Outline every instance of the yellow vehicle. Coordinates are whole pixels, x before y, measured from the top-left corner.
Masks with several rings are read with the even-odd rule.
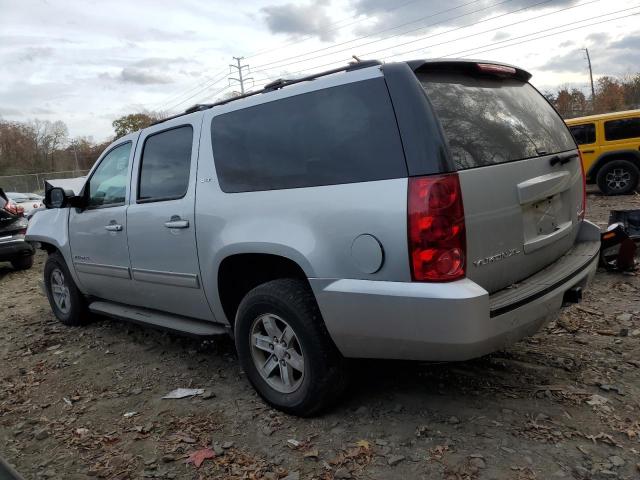
[[[638,184],[640,177],[640,110],[626,111],[575,118],[566,121],[579,147],[588,182],[597,184],[600,190],[607,195],[629,194],[638,188]]]

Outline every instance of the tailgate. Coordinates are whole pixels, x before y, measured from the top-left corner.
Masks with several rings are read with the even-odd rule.
[[[580,162],[575,143],[563,121],[542,95],[525,80],[506,74],[469,69],[468,65],[463,72],[456,69],[419,72],[418,77],[422,84],[444,131],[452,161],[459,175],[465,214],[467,254],[467,276],[491,293],[527,278],[557,260],[573,246],[579,229],[583,207],[583,182]]]

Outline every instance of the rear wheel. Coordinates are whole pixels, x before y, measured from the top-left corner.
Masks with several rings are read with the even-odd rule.
[[[86,323],[87,316],[88,312],[85,299],[77,287],[68,269],[65,261],[61,254],[57,252],[49,255],[45,264],[44,273],[44,281],[46,293],[53,312],[60,322],[67,325],[80,325]]]
[[[612,160],[605,164],[598,172],[596,179],[599,189],[606,195],[620,195],[632,193],[638,186],[638,182],[640,177],[640,173],[637,166],[629,160]]]
[[[261,285],[250,291],[241,302],[237,313],[235,329],[235,341],[240,362],[250,381],[259,394],[271,405],[287,413],[302,416],[311,416],[326,408],[338,399],[346,384],[346,370],[345,361],[330,338],[313,295],[305,283],[296,279],[278,279]]]
[[[33,265],[34,259],[33,255],[17,258],[11,261],[11,264],[15,270],[25,270],[30,269]]]

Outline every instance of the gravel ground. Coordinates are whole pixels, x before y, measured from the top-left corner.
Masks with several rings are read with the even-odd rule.
[[[352,384],[341,405],[317,419],[297,419],[270,409],[256,396],[236,362],[232,343],[227,338],[205,343],[98,317],[84,328],[69,328],[57,323],[38,287],[45,257],[39,253],[33,270],[17,272],[0,265],[0,454],[26,478],[80,479],[90,477],[117,479],[141,478],[186,479],[349,479],[467,479],[640,478],[640,276],[599,271],[581,304],[568,307],[540,333],[501,352],[469,362],[440,364],[371,361],[355,363]],[[610,208],[640,208],[639,196],[608,198],[590,194],[588,217],[604,227]],[[182,400],[161,400],[162,396],[177,387],[204,388],[204,395]]]

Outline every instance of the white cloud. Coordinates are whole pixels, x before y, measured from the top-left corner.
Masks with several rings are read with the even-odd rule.
[[[67,122],[71,135],[93,135],[98,141],[112,135],[111,120],[140,109],[170,109],[177,112],[197,102],[209,101],[225,92],[231,56],[245,55],[257,86],[277,77],[322,70],[350,60],[353,54],[369,58],[401,59],[435,57],[463,51],[462,56],[476,56],[516,64],[533,72],[535,85],[551,86],[568,83],[587,84],[586,63],[577,52],[587,45],[597,74],[620,74],[640,69],[638,16],[616,21],[516,45],[519,36],[537,33],[554,26],[573,23],[639,4],[634,0],[599,1],[581,0],[583,6],[564,12],[552,13],[577,3],[573,0],[554,1],[522,12],[509,13],[542,0],[511,0],[498,7],[457,19],[453,17],[496,3],[492,0],[464,1],[448,4],[434,0],[395,3],[390,0],[304,0],[304,4],[293,0],[250,0],[232,4],[224,0],[189,0],[179,3],[115,0],[107,2],[71,0],[0,0],[0,115],[7,119],[24,120],[35,117]],[[405,27],[391,28],[430,15],[436,15]],[[553,14],[534,21],[529,18],[549,12]],[[440,15],[435,14],[465,4],[470,4]],[[427,26],[437,20],[445,20],[441,25]],[[352,41],[365,33],[366,38]]]

